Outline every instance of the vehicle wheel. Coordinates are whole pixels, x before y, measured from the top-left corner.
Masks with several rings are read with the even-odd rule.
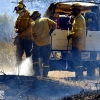
[[[85,63],[87,66],[87,77],[93,78],[94,76],[95,78],[95,65],[94,61],[88,61]]]

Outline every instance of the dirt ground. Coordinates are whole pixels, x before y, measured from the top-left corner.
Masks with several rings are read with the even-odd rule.
[[[1,76],[0,79],[1,77],[0,81],[1,79],[0,84],[0,89],[4,91],[5,91],[5,96],[4,94],[5,99],[3,100],[56,100],[65,95],[66,95],[67,92],[70,91],[70,87],[69,87],[66,85],[56,80],[54,82],[54,78],[53,80],[49,78],[33,77],[19,76],[19,77],[11,75],[12,76],[8,76],[4,75],[6,76]]]
[[[99,83],[100,79],[92,80],[74,80],[69,79],[65,78],[53,78],[55,77],[49,78],[51,77],[45,78],[41,77],[25,76],[7,75],[1,75],[0,78],[0,91],[4,91],[4,99],[2,100],[100,100],[100,91],[99,89],[100,87],[96,87],[96,83],[98,85],[100,85]]]
[[[27,67],[27,64],[29,67],[29,63],[24,63],[23,67],[21,69],[22,73],[20,73],[25,75],[16,75],[15,61],[15,47],[11,45],[1,43],[0,46],[0,100],[3,98],[2,100],[100,100],[99,97],[100,99],[100,78],[98,77],[94,78],[94,80],[87,79],[83,80],[73,80],[73,78],[75,75],[75,73],[74,72],[62,71],[50,71],[48,74],[48,78],[30,76],[31,68]],[[29,61],[28,59],[26,62]],[[30,73],[25,73],[28,72]],[[58,56],[60,56],[59,54]],[[68,78],[69,77],[71,78]]]

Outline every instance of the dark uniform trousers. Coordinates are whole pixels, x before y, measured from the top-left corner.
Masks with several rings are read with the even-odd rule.
[[[72,56],[72,61],[74,66],[76,77],[83,77],[83,69],[81,56],[81,52],[78,48],[74,47],[72,47],[72,52],[71,50]]]
[[[16,48],[16,54],[17,64],[18,66],[21,62],[22,60],[22,57],[25,51],[25,53],[26,57],[30,57],[32,52],[33,45],[33,41],[31,40],[19,38],[17,39]]]
[[[39,65],[40,61],[39,63],[39,58],[41,58],[42,64],[42,66],[41,66],[43,70],[43,76],[47,76],[49,69],[50,71],[49,64],[50,53],[51,49],[50,51],[50,45],[41,46],[37,46],[33,41],[33,49],[32,54],[33,64],[33,68],[36,73],[35,75],[39,75],[40,73],[40,69]],[[44,73],[44,71],[45,71],[45,72]]]

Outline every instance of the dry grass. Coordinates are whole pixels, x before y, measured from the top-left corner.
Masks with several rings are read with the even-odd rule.
[[[49,77],[54,78],[65,78],[66,76],[66,78],[70,77],[74,77],[75,76],[75,72],[62,71],[50,71],[48,74]]]
[[[6,43],[0,42],[0,72],[9,73],[9,74],[13,72],[15,67],[15,45],[14,47],[13,43]]]

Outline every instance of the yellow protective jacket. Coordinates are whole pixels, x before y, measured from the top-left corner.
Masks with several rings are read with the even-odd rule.
[[[32,31],[32,25],[36,24],[35,23],[29,16],[29,12],[26,10],[23,16],[18,16],[18,17],[15,23],[15,28],[18,29],[18,33],[19,31],[18,36],[24,39],[28,39],[33,40]]]
[[[35,20],[35,25],[33,26],[33,30],[34,34],[33,32],[34,42],[39,46],[43,46],[47,45],[51,43],[50,39],[50,35],[49,32],[51,27],[54,29],[52,30],[56,29],[56,23],[50,19],[45,17],[41,18],[39,18]]]
[[[85,50],[86,44],[86,25],[85,18],[80,14],[76,16],[73,22],[73,23],[72,27],[73,25],[72,30],[72,34],[73,32],[72,39],[72,46],[76,47],[80,50]]]

